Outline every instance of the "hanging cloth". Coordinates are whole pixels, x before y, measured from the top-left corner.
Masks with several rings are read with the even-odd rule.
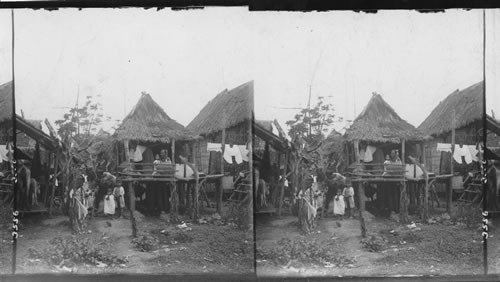
[[[360,148],[359,156],[360,154],[359,158],[360,156],[360,161],[364,161],[365,156],[366,152],[366,151],[363,147],[361,150]]]
[[[141,145],[137,145],[135,151],[134,158],[134,162],[138,162],[142,161],[143,157],[142,156],[143,153],[146,149],[146,147]]]
[[[240,151],[241,156],[243,161],[248,162],[249,160],[248,156],[249,152],[249,150],[248,150],[246,145],[239,145],[238,147]]]
[[[437,151],[440,152],[450,152],[450,154],[452,150],[451,149],[451,144],[447,143],[437,143]]]
[[[4,145],[0,145],[0,157],[1,161],[5,161],[8,162],[9,160],[8,155],[8,151],[6,146]]]
[[[222,144],[220,143],[207,143],[207,152],[222,152]]]
[[[235,146],[231,147],[230,145],[226,144],[224,152],[224,160],[229,163],[232,164],[233,162],[232,157],[234,156],[237,164],[241,164],[242,162],[242,158],[240,150],[238,146]]]
[[[471,157],[472,161],[478,162],[476,161],[480,160],[478,159],[478,155],[479,151],[477,150],[477,146],[475,145],[469,145],[468,147]]]
[[[376,149],[376,147],[369,145],[366,147],[366,151],[364,157],[364,162],[372,162],[373,160],[373,154],[375,153]]]
[[[457,163],[462,164],[462,156],[464,156],[465,158],[466,153],[470,155],[470,153],[467,147],[459,147],[461,146],[457,144],[455,147],[453,157]],[[469,162],[470,164],[470,160],[469,158]]]

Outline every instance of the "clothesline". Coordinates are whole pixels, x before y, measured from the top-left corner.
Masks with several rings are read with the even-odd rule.
[[[234,145],[232,146],[228,144],[225,144],[223,157],[225,161],[232,164],[233,162],[232,156],[233,157],[235,157],[235,160],[237,164],[241,164],[243,161],[248,162],[249,160],[249,156],[248,158],[249,151],[247,147],[247,145]],[[210,152],[221,152],[222,154],[222,144],[220,143],[207,143],[207,151]]]
[[[455,147],[453,153],[453,158],[457,163],[462,164],[462,157],[464,157],[465,162],[469,165],[472,161],[477,162],[479,161],[478,155],[480,151],[482,151],[482,144],[474,145],[465,145],[461,146],[455,143]],[[437,143],[437,152],[447,152],[452,153],[452,144],[446,143]]]

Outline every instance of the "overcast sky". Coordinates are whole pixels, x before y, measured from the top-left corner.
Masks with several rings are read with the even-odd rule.
[[[482,80],[483,19],[481,10],[450,10],[445,13],[421,13],[410,11],[384,11],[373,14],[349,12],[298,13],[280,12],[248,12],[248,8],[211,8],[190,11],[130,9],[61,9],[57,11],[15,10],[16,109],[23,110],[25,118],[57,120],[74,104],[79,90],[81,96],[103,94],[102,102],[106,114],[121,120],[136,103],[142,90],[148,92],[170,116],[186,126],[209,101],[224,89],[230,89],[253,79],[255,87],[255,111],[257,119],[278,119],[282,126],[298,111],[288,108],[305,107],[310,86],[314,103],[317,96],[329,96],[337,115],[352,120],[360,113],[374,92],[380,93],[402,118],[418,127],[439,102],[456,89],[463,89]],[[500,80],[494,71],[500,67],[500,43],[500,10],[488,10],[487,15],[487,76],[488,110],[495,107],[498,119],[500,115],[500,100],[497,96]],[[0,84],[10,80],[11,12],[3,9],[0,13]],[[337,124],[335,128],[340,129],[346,124]]]

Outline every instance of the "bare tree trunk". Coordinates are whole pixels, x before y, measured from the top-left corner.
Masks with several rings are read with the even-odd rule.
[[[129,204],[130,216],[132,231],[132,235],[134,238],[137,237],[137,229],[136,222],[134,214],[135,210],[135,190],[132,181],[130,181],[128,186],[129,196]]]

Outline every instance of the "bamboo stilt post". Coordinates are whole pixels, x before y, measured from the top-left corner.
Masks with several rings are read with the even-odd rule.
[[[424,192],[424,196],[423,205],[424,205],[422,213],[422,219],[425,220],[428,218],[428,207],[429,185],[430,187],[428,172],[425,166],[421,165],[416,159],[411,156],[409,156],[410,161],[417,166],[421,168],[424,174],[425,180]]]
[[[52,215],[53,200],[54,198],[56,188],[56,184],[58,165],[56,154],[54,152],[54,159],[53,157],[54,165],[54,177],[52,181],[52,187],[50,200],[48,213],[50,214],[48,215]]]
[[[128,185],[129,199],[129,204],[130,216],[132,231],[132,235],[134,238],[137,237],[137,230],[136,221],[134,216],[135,208],[135,190],[132,181],[130,181]]]
[[[198,169],[197,169],[195,164],[188,162],[186,158],[179,156],[179,158],[183,164],[184,164],[190,167],[193,171],[193,175],[195,179],[194,193],[193,210],[192,218],[193,220],[197,220],[199,215],[199,203],[198,205],[199,199],[199,174]]]
[[[447,202],[447,212],[449,213],[451,212],[453,188],[452,187],[452,182],[454,174],[454,159],[453,157],[455,149],[455,109],[453,109],[452,116],[452,131],[451,144],[452,148],[450,160],[450,169],[452,177],[451,176],[447,191],[447,197],[448,195]]]
[[[280,186],[281,188],[279,200],[278,209],[278,216],[281,216],[282,205],[284,196],[285,185],[284,184],[286,180],[287,171],[288,163],[288,151],[285,156],[285,165],[283,174],[283,178]]]
[[[170,212],[171,222],[175,223],[179,221],[178,214],[178,208],[179,198],[177,190],[176,182],[174,176],[174,180],[172,182],[172,188],[170,198],[170,205],[171,203]],[[175,139],[172,139],[171,149],[172,155],[172,163],[175,167]]]
[[[223,186],[223,182],[222,180],[224,176],[224,157],[226,138],[226,128],[225,130],[226,122],[226,113],[224,109],[222,124],[223,124],[222,131],[222,142],[221,144],[222,148],[221,161],[221,173],[223,176],[221,179],[220,184],[216,192],[217,195],[216,200],[217,200],[216,205],[216,209],[217,213],[221,214],[222,212],[222,207],[223,189],[222,184]]]
[[[408,222],[408,203],[406,187],[406,182],[405,180],[406,176],[404,172],[402,176],[403,180],[401,184],[402,188],[400,194],[400,221],[404,223]],[[403,138],[401,141],[402,152],[401,159],[403,166],[405,163],[405,141]]]

